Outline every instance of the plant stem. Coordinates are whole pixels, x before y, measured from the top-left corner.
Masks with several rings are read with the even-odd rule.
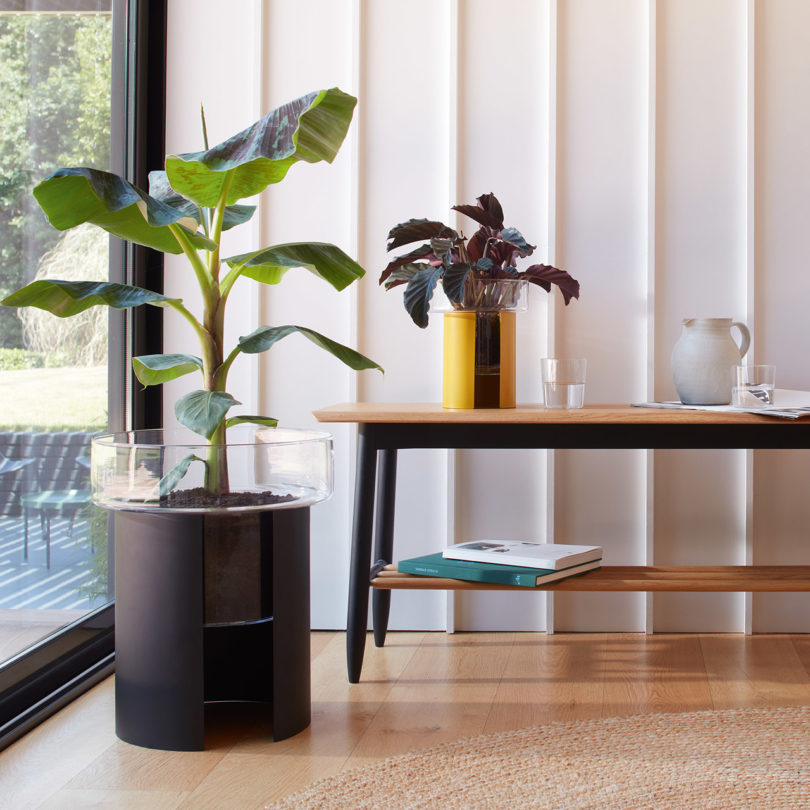
[[[171,223],[168,227],[176,239],[191,264],[197,278],[199,286],[204,295],[209,291],[212,285],[212,279],[205,264],[200,257],[183,228],[175,223]]]
[[[215,209],[213,213],[210,238],[217,244],[216,249],[212,250],[209,256],[209,274],[214,282],[218,284],[220,265],[220,245],[226,207],[227,196],[232,179],[229,174],[225,180]]]
[[[228,373],[232,364],[241,351],[240,347],[236,346],[220,366],[217,371],[216,376],[216,384],[219,388],[219,390],[225,390],[225,387]]]
[[[231,268],[222,281],[220,285],[220,292],[223,299],[227,300],[231,290],[236,281],[240,276],[244,267],[244,263],[235,267]]]
[[[229,479],[225,424],[223,420],[209,440],[206,456],[205,488],[209,493],[222,494],[229,491]]]
[[[226,299],[222,294],[219,282],[220,262],[220,245],[230,181],[228,177],[223,187],[216,207],[211,218],[211,231],[209,236],[217,247],[208,253],[207,275],[211,283],[203,298],[203,323],[205,335],[202,355],[205,390],[211,392],[224,392],[230,363],[224,365],[224,320]],[[225,419],[223,419],[210,437],[207,458],[205,487],[208,492],[221,494],[229,490]]]

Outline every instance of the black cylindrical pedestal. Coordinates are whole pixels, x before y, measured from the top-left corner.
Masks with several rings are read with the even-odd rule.
[[[117,512],[115,521],[116,653],[116,734],[124,741],[141,746],[171,750],[204,750],[204,701],[257,701],[273,703],[273,739],[281,740],[308,727],[311,717],[310,686],[309,509],[305,507],[235,515],[211,515]]]

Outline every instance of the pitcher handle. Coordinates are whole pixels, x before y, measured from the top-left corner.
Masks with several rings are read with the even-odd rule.
[[[740,342],[738,346],[741,360],[744,357],[750,346],[750,331],[744,323],[740,322],[733,322],[731,327],[737,327],[740,334]]]

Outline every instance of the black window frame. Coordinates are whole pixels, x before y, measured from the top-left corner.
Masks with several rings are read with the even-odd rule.
[[[113,49],[111,122],[112,170],[144,189],[148,186],[148,171],[163,167],[165,122],[166,28],[167,0],[110,0],[113,13]],[[114,603],[109,603],[21,652],[0,666],[0,750],[114,672]],[[162,425],[162,400],[159,387],[144,389],[132,381],[131,356],[162,351],[162,320],[159,308],[142,307],[128,311],[110,310],[108,393],[109,431],[117,431]],[[112,238],[110,244],[110,280],[163,291],[163,254]],[[2,5],[10,10],[40,10],[45,6],[70,10],[94,9],[98,4],[92,0],[3,0]],[[114,558],[110,530],[108,565],[112,573]]]

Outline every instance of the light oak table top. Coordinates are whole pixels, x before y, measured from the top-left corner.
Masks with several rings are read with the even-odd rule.
[[[493,409],[447,409],[436,403],[382,403],[360,402],[331,405],[313,412],[316,419],[324,423],[402,424],[423,423],[450,424],[456,423],[473,424],[525,424],[674,425],[728,424],[733,425],[781,425],[810,424],[810,417],[794,420],[741,412],[690,410],[636,407],[628,404],[590,404],[580,409],[547,409],[539,404],[520,404],[515,408]]]

